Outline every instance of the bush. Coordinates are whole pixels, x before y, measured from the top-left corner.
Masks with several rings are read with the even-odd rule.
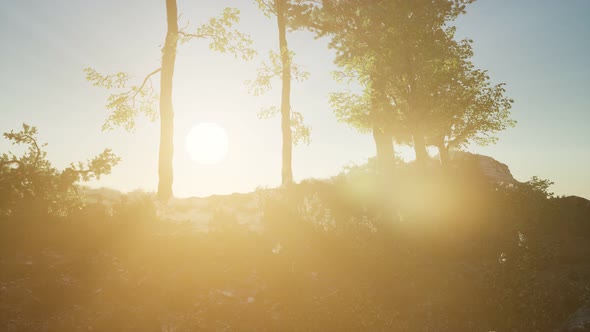
[[[39,215],[66,215],[80,207],[80,198],[77,188],[78,182],[85,182],[91,179],[98,179],[103,175],[109,174],[111,170],[120,160],[108,149],[85,163],[71,163],[69,167],[61,171],[55,168],[47,158],[47,154],[43,149],[47,144],[40,144],[37,139],[37,128],[24,124],[22,130],[17,132],[11,131],[2,135],[14,145],[25,147],[25,151],[20,157],[11,152],[0,154],[0,215],[22,215],[26,216]]]

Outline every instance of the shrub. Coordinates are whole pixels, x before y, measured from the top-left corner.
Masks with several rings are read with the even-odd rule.
[[[0,215],[37,215],[41,214],[58,215],[66,215],[81,206],[77,187],[77,183],[99,178],[103,175],[109,174],[111,170],[120,160],[110,149],[106,149],[96,157],[86,162],[71,163],[70,166],[61,171],[55,168],[47,158],[47,154],[43,149],[47,144],[40,144],[37,139],[38,132],[36,127],[23,124],[22,129],[17,132],[11,131],[2,135],[14,145],[25,146],[25,152],[19,156],[11,152],[3,153],[0,157]]]

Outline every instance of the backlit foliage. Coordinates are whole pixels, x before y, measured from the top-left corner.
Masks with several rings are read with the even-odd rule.
[[[114,166],[118,164],[120,158],[116,157],[110,149],[105,149],[102,153],[86,162],[71,163],[66,169],[59,170],[52,166],[43,147],[47,145],[38,143],[37,136],[37,128],[24,124],[22,130],[4,133],[3,137],[14,145],[26,147],[25,152],[20,156],[10,152],[0,154],[0,215],[13,215],[44,212],[54,215],[62,215],[67,214],[79,207],[77,184],[109,174]]]
[[[159,69],[146,76],[146,78],[138,85],[128,85],[130,79],[129,74],[122,72],[114,74],[102,74],[91,68],[86,68],[85,71],[87,80],[95,86],[109,90],[115,90],[118,91],[108,96],[107,101],[106,108],[110,113],[102,127],[103,130],[111,130],[117,127],[121,127],[128,131],[133,131],[135,127],[137,115],[145,115],[150,121],[155,121],[158,116],[157,106],[158,96],[154,89],[152,80],[152,76],[159,72]]]
[[[188,26],[179,31],[179,35],[181,44],[189,42],[195,39],[206,39],[210,41],[209,46],[211,50],[223,53],[228,53],[246,60],[252,59],[257,53],[252,47],[253,43],[249,35],[243,33],[234,28],[234,25],[238,23],[240,19],[240,12],[238,9],[229,7],[224,9],[222,14],[218,17],[212,18],[206,23],[200,26],[193,32],[187,32]]]
[[[324,2],[318,7],[314,1],[306,1],[305,14],[299,18],[297,24],[314,32],[318,37],[326,36],[330,37],[329,47],[336,51],[335,63],[341,68],[333,74],[338,81],[355,82],[361,87],[361,93],[339,92],[331,94],[330,100],[337,119],[365,133],[380,129],[398,141],[412,143],[411,137],[423,136],[427,144],[446,149],[462,149],[471,143],[482,145],[495,143],[498,133],[515,125],[515,121],[510,118],[511,99],[505,96],[505,84],[492,85],[486,71],[478,69],[471,63],[473,54],[470,39],[456,40],[453,22],[457,17],[465,13],[467,6],[474,0],[438,0],[427,3],[411,0],[366,2],[358,0]]]
[[[329,97],[331,107],[338,121],[343,122],[358,130],[360,133],[370,133],[373,127],[373,123],[370,115],[368,111],[370,108],[370,97],[366,94],[359,94],[348,91],[344,92],[331,93]]]
[[[311,140],[311,126],[305,125],[302,114],[291,109],[290,115],[291,115],[290,121],[293,138],[293,144],[296,146],[302,143],[308,145],[310,144]],[[280,113],[280,109],[275,106],[269,106],[261,109],[258,113],[258,118],[265,120],[274,118]]]
[[[277,52],[269,51],[269,62],[263,62],[261,67],[257,70],[257,76],[254,81],[248,80],[246,83],[249,92],[255,96],[259,96],[267,92],[272,89],[272,82],[274,78],[281,79],[282,77],[282,69],[281,56]],[[289,61],[291,68],[291,78],[297,81],[302,82],[308,79],[310,74],[301,67],[292,61],[295,54],[292,50],[289,53]]]
[[[106,109],[111,111],[103,126],[103,130],[111,130],[119,126],[128,131],[133,131],[136,125],[136,120],[139,115],[146,116],[149,120],[154,121],[158,118],[158,103],[159,97],[155,90],[152,80],[153,76],[159,73],[161,69],[159,68],[146,75],[142,81],[132,85],[128,84],[131,79],[130,74],[123,72],[112,74],[102,74],[92,68],[85,68],[86,79],[95,86],[109,90],[117,91],[107,97]],[[257,53],[252,47],[252,41],[249,35],[240,32],[233,27],[239,22],[239,10],[234,8],[225,8],[220,16],[211,19],[198,27],[192,32],[188,32],[190,24],[188,23],[178,31],[177,37],[181,44],[200,39],[209,40],[211,50],[223,53],[228,53],[246,60],[252,59]]]
[[[273,51],[269,51],[269,62],[263,62],[262,66],[258,69],[257,78],[253,81],[245,81],[250,93],[256,96],[260,96],[272,89],[272,83],[273,79],[281,79],[283,70],[281,60],[281,56],[277,53]],[[308,145],[311,141],[311,126],[305,125],[302,113],[291,110],[291,127],[293,134],[293,144],[298,145],[301,143]],[[298,65],[293,63],[294,52],[290,51],[289,54],[291,70],[291,78],[300,82],[307,80],[309,77],[309,72],[305,71]],[[280,114],[280,110],[277,106],[272,106],[261,109],[258,114],[259,119],[270,119]]]

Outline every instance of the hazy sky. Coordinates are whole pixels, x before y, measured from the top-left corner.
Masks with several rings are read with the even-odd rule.
[[[120,130],[100,132],[108,112],[104,109],[107,93],[85,81],[83,69],[90,66],[102,72],[128,71],[138,79],[160,66],[161,44],[165,34],[165,0],[107,0],[95,1],[51,0],[2,0],[0,4],[0,132],[16,129],[24,122],[39,127],[41,140],[48,143],[49,158],[60,168],[72,161],[85,160],[110,147],[124,160],[110,175],[93,184],[127,191],[138,189],[154,191],[157,186],[158,125],[142,121],[134,135]],[[523,181],[534,175],[553,180],[556,194],[575,194],[590,198],[590,67],[587,60],[590,49],[590,0],[478,0],[457,23],[459,35],[474,39],[476,65],[488,69],[494,82],[506,82],[509,95],[514,98],[513,116],[519,122],[517,127],[502,134],[498,145],[484,148],[474,147],[472,151],[489,155],[508,165],[516,179]],[[258,120],[256,114],[261,107],[279,104],[280,83],[276,81],[273,92],[261,97],[249,96],[243,82],[255,77],[256,69],[269,50],[277,48],[275,21],[264,18],[251,0],[179,0],[180,24],[190,23],[194,27],[219,13],[226,5],[241,9],[240,29],[252,36],[260,56],[249,63],[210,51],[207,42],[201,39],[179,47],[174,85],[174,103],[176,115],[175,195],[183,197],[249,191],[259,186],[274,186],[280,184],[280,120]],[[311,73],[310,80],[293,85],[292,107],[303,114],[312,131],[312,145],[295,148],[293,167],[296,180],[313,177],[322,178],[337,174],[348,162],[362,162],[375,153],[371,137],[359,134],[335,121],[328,104],[327,94],[348,88],[332,81],[333,53],[326,48],[327,40],[315,40],[310,33],[298,32],[288,36],[291,48],[296,52],[295,61]],[[202,166],[190,161],[185,148],[185,138],[190,129],[199,122],[215,122],[227,129],[230,141],[229,156],[217,166]],[[0,152],[8,149],[6,142],[0,141]]]

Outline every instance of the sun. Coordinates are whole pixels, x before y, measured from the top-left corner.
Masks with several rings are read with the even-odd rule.
[[[186,138],[186,149],[191,159],[196,162],[203,165],[214,165],[219,163],[224,160],[227,155],[229,146],[229,141],[228,136],[224,128],[215,123],[199,123],[190,130]]]

